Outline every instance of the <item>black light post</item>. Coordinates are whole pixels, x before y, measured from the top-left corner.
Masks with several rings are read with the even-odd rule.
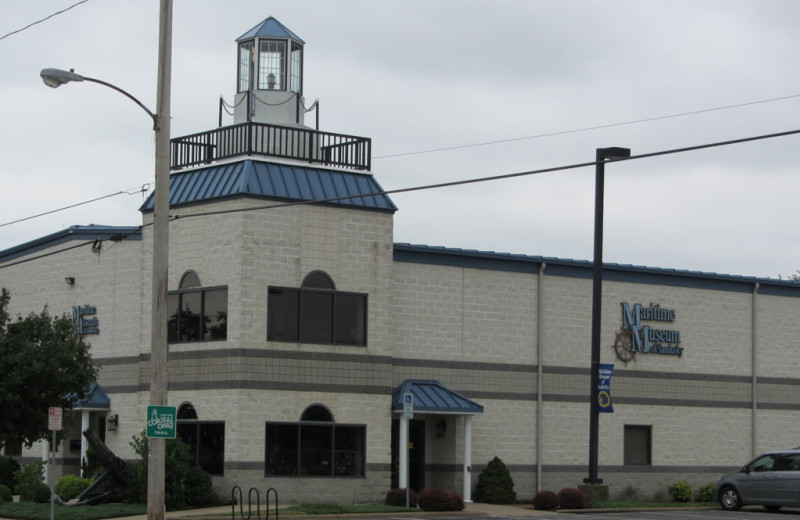
[[[598,387],[600,356],[601,318],[602,274],[604,178],[604,166],[606,160],[630,158],[630,149],[617,147],[596,148],[595,196],[594,241],[593,278],[591,333],[591,373],[590,406],[589,453],[589,477],[582,479],[585,484],[602,484],[603,480],[598,477],[598,450],[599,428],[598,397]]]

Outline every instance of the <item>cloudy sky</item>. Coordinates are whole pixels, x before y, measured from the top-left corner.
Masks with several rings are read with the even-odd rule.
[[[793,0],[611,0],[607,1],[533,0],[273,0],[174,0],[172,136],[179,136],[216,128],[219,96],[231,102],[236,88],[236,38],[271,14],[305,40],[305,104],[319,98],[321,130],[373,138],[373,175],[386,190],[534,170],[593,161],[596,147],[625,146],[635,155],[798,129],[800,125],[800,3]],[[0,250],[79,224],[139,225],[142,186],[153,182],[154,142],[149,116],[119,94],[95,84],[71,84],[52,91],[38,77],[42,67],[65,68],[121,86],[155,110],[158,26],[158,0],[91,0],[0,41],[0,150],[0,224],[120,192],[130,192],[43,217],[0,226]],[[604,260],[610,262],[774,278],[800,270],[800,208],[800,135],[607,165]],[[592,259],[594,171],[593,167],[458,187],[396,195],[395,241],[586,260]],[[78,0],[0,1],[0,37],[75,4]]]

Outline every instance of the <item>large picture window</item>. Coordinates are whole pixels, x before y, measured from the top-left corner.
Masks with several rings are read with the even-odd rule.
[[[268,341],[277,341],[324,344],[354,345],[361,346],[366,345],[367,317],[367,294],[336,291],[332,279],[324,273],[318,271],[308,274],[300,288],[270,287],[268,297]]]
[[[364,477],[365,455],[365,426],[335,424],[329,411],[321,405],[314,405],[305,410],[299,423],[266,423],[266,476]]]
[[[168,319],[167,327],[168,342],[173,343],[200,341],[223,340],[227,338],[227,314],[228,292],[227,287],[219,287],[205,288],[201,287],[199,279],[194,271],[188,271],[182,278],[179,291],[170,292],[167,303]]]
[[[181,406],[177,414],[176,435],[189,446],[195,465],[213,475],[222,475],[224,471],[224,421],[199,421],[194,407],[187,403]]]

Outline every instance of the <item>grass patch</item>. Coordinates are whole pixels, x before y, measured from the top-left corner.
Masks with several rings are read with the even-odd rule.
[[[287,507],[280,510],[280,515],[300,515],[333,514],[364,514],[387,513],[398,513],[405,512],[416,511],[418,509],[383,505],[379,504],[353,505],[325,504],[306,504]]]
[[[91,506],[65,507],[55,504],[54,509],[54,520],[95,520],[125,516],[147,514],[147,506],[143,504],[108,504]],[[50,503],[16,502],[0,504],[0,517],[4,518],[34,520],[50,520]]]

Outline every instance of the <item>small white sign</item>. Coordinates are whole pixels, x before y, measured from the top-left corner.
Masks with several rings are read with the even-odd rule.
[[[50,407],[48,414],[48,429],[51,431],[58,431],[62,430],[62,423],[63,409],[59,407]]]
[[[413,394],[409,393],[405,393],[403,397],[404,411],[404,418],[409,419],[413,418]]]

